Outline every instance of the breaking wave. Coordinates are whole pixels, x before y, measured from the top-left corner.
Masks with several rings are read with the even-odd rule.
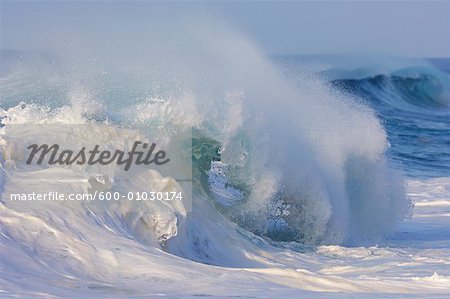
[[[446,154],[449,142],[450,130],[450,75],[431,66],[406,67],[386,74],[380,74],[364,78],[356,79],[351,78],[332,80],[333,86],[362,98],[376,111],[388,133],[388,139],[392,146],[389,150],[389,155],[408,175],[429,177],[450,175],[450,155]]]
[[[254,235],[276,242],[292,241],[304,244],[358,244],[372,242],[390,232],[396,223],[409,215],[410,204],[405,195],[402,177],[388,166],[386,151],[389,146],[385,132],[373,110],[343,94],[335,91],[319,79],[310,77],[299,86],[290,83],[279,68],[249,41],[221,25],[206,27],[180,21],[176,27],[150,33],[147,41],[161,41],[149,47],[128,40],[125,48],[120,40],[88,33],[101,44],[108,42],[111,48],[100,47],[79,52],[49,51],[11,51],[2,53],[2,60],[8,62],[0,78],[0,94],[2,130],[13,124],[86,124],[133,130],[137,134],[162,128],[193,129],[192,148],[194,188],[192,213],[180,205],[148,203],[92,206],[82,204],[64,210],[67,223],[61,229],[69,236],[74,233],[91,235],[89,246],[101,247],[102,233],[113,232],[120,237],[130,238],[187,258],[220,265],[243,265],[250,262],[239,249],[244,246],[259,247],[263,241]],[[152,170],[132,177],[119,173],[103,181],[88,169],[73,172],[20,168],[3,172],[2,189],[11,192],[24,186],[38,186],[42,179],[60,176],[74,179],[69,183],[51,185],[56,190],[68,189],[86,192],[92,187],[127,191],[146,188],[151,180],[155,190],[179,190],[182,186]],[[33,210],[34,224],[52,230],[60,224],[61,205],[47,204],[44,209]],[[2,214],[14,217],[33,209],[24,205],[19,208],[2,198]],[[88,245],[82,239],[72,244],[61,234],[51,246],[46,242],[35,245],[44,250],[52,250],[57,242],[66,242],[75,251]],[[27,230],[16,236],[9,222],[2,222],[2,228],[26,245],[30,241]],[[94,130],[60,138],[97,141]],[[183,24],[186,34],[182,40],[170,38],[179,36],[176,29]],[[403,79],[402,88],[415,87],[414,80]],[[76,223],[94,223],[95,233],[88,232],[88,227]],[[8,148],[2,140],[2,157],[8,157]],[[389,84],[400,88],[398,80],[392,77]],[[376,85],[384,84],[384,78],[374,78]],[[75,261],[69,265],[75,268],[79,266]]]

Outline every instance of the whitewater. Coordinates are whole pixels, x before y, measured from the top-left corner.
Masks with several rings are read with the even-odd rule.
[[[138,21],[125,28],[110,22],[109,34],[92,30],[81,35],[63,35],[57,44],[47,43],[38,49],[2,51],[0,85],[1,123],[0,288],[0,296],[47,297],[194,297],[198,296],[260,298],[288,296],[293,297],[400,297],[447,298],[450,293],[450,179],[448,148],[450,89],[448,74],[427,62],[406,61],[401,67],[388,65],[385,69],[355,74],[337,70],[337,63],[323,58],[320,63],[269,58],[248,38],[222,22],[205,17],[194,20],[181,17],[170,26],[156,15],[149,29]],[[56,142],[61,139],[73,149],[86,145],[106,144],[112,148],[129,148],[135,138],[156,140],[159,145],[185,144],[178,139],[180,132],[189,137],[190,166],[172,155],[173,163],[167,172],[150,167],[128,171],[111,166],[105,170],[97,165],[67,167],[18,164],[16,158],[31,138],[42,136]],[[66,194],[85,194],[99,191],[134,192],[149,190],[189,194],[184,201],[53,202],[16,202],[9,199],[9,194],[53,191]],[[423,125],[419,139],[421,146],[437,139],[436,146],[416,157],[414,145],[399,142],[408,132],[408,126],[398,125],[399,119],[411,119]],[[20,139],[7,139],[10,128],[24,128]],[[403,100],[416,98],[405,92],[416,92],[420,87],[420,103]],[[127,30],[145,34],[135,41]],[[370,92],[391,103],[386,103],[375,97],[367,98]]]

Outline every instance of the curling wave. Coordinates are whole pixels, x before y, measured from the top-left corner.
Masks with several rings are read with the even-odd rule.
[[[334,87],[365,99],[383,121],[385,127],[388,133],[388,139],[392,146],[389,150],[389,155],[396,165],[410,175],[427,177],[444,176],[450,175],[450,155],[446,154],[449,142],[450,130],[450,75],[431,66],[402,68],[387,75],[381,74],[359,79],[338,79],[332,81]]]
[[[3,198],[1,226],[11,237],[26,246],[36,246],[41,258],[56,269],[78,275],[85,273],[98,278],[113,271],[106,255],[99,256],[104,244],[115,244],[125,252],[135,249],[144,244],[187,258],[212,264],[242,267],[261,264],[246,253],[256,256],[268,244],[258,236],[274,241],[292,241],[304,244],[358,244],[374,242],[390,232],[397,222],[408,216],[411,206],[405,195],[402,176],[389,167],[385,154],[388,144],[385,132],[374,112],[368,107],[330,89],[324,81],[311,79],[296,87],[285,79],[280,69],[269,60],[249,41],[223,28],[186,27],[186,37],[183,41],[199,51],[185,51],[172,36],[179,36],[174,28],[153,32],[150,40],[161,40],[160,48],[142,48],[141,43],[123,48],[117,40],[108,41],[111,47],[103,52],[59,53],[48,63],[38,55],[14,54],[9,69],[0,78],[2,133],[11,124],[88,124],[112,128],[125,127],[136,134],[157,132],[166,127],[167,134],[157,138],[171,140],[170,130],[194,129],[192,148],[194,186],[192,213],[181,205],[142,203],[135,205],[77,205],[64,210],[66,221],[62,222],[60,205],[47,204],[44,209],[21,206],[22,211]],[[22,186],[37,187],[43,178],[62,176],[72,179],[70,184],[53,183],[52,188],[83,192],[95,188],[130,191],[150,187],[156,190],[180,190],[180,185],[154,171],[126,176],[120,173],[108,174],[108,178],[98,178],[88,169],[58,173],[52,168],[40,170],[19,167],[14,171],[5,171],[1,187],[11,193]],[[34,225],[42,227],[42,232],[53,232],[56,236],[51,243],[44,237],[36,245],[33,234],[24,230],[17,234],[9,219],[25,217],[32,212]],[[44,253],[57,250],[67,242],[72,254],[66,270]],[[98,139],[94,130],[81,135],[59,136],[75,142],[79,137],[94,143]],[[83,258],[85,254],[97,262],[96,270]],[[2,157],[8,157],[8,148],[3,141]],[[96,252],[86,253],[86,246],[98,248]],[[171,49],[161,56],[161,49]],[[118,47],[125,51],[116,53]]]

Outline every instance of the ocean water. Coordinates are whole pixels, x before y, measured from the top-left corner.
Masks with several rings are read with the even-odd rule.
[[[375,111],[387,135],[389,146],[387,153],[392,165],[410,177],[449,177],[450,160],[448,154],[449,149],[450,103],[449,79],[450,69],[450,62],[448,58],[434,59],[412,59],[383,57],[375,58],[359,58],[332,56],[279,56],[272,59],[286,69],[288,74],[295,74],[298,70],[306,67],[332,85],[334,89],[352,95]]]
[[[421,220],[438,211],[441,222],[424,222],[422,228],[445,227],[448,204],[450,168],[450,93],[449,60],[403,60],[400,66],[385,59],[346,62],[340,57],[268,57],[242,36],[221,28],[224,34],[216,35],[214,30],[194,29],[188,33],[189,49],[177,47],[179,42],[167,38],[170,28],[159,35],[164,44],[143,52],[140,48],[126,47],[126,53],[109,49],[105,54],[90,50],[79,52],[9,50],[1,52],[0,101],[2,165],[6,165],[16,151],[6,141],[5,130],[16,124],[36,125],[31,134],[43,134],[38,125],[90,125],[93,130],[60,132],[52,138],[62,138],[75,147],[79,141],[98,142],[97,129],[106,127],[113,136],[118,128],[125,128],[137,135],[144,132],[171,142],[170,130],[192,130],[192,210],[180,203],[120,202],[116,204],[78,203],[71,205],[49,202],[44,205],[12,203],[5,195],[13,192],[53,191],[87,193],[94,188],[127,192],[147,189],[183,191],[183,186],[153,170],[132,174],[119,172],[100,175],[92,168],[70,169],[16,165],[12,168],[2,167],[0,225],[1,231],[2,293],[7,294],[73,296],[207,295],[220,296],[234,295],[264,297],[266,292],[289,296],[314,292],[354,292],[364,297],[382,291],[390,294],[426,292],[448,294],[449,270],[441,266],[449,264],[447,229],[429,239],[433,252],[419,251],[419,228],[400,224],[409,223],[415,200],[428,209],[433,198],[442,210],[423,212]],[[397,269],[398,265],[409,265],[405,273]],[[424,292],[422,282],[429,282]]]
[[[367,78],[335,80],[333,84],[350,92],[362,97],[372,107],[376,110],[387,132],[391,147],[388,154],[395,165],[404,171],[407,175],[415,177],[445,177],[450,175],[450,157],[449,152],[450,138],[450,86],[448,66],[450,62],[447,58],[439,60],[426,60],[431,64],[427,66],[415,66],[403,68],[388,74],[379,74]]]

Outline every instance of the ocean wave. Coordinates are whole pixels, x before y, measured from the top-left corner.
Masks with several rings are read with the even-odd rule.
[[[353,91],[369,93],[372,98],[385,103],[385,104],[407,110],[407,109],[416,111],[422,108],[447,109],[450,107],[450,76],[434,68],[428,67],[410,67],[394,71],[387,75],[381,74],[361,79],[341,79],[333,81],[337,86]]]
[[[51,107],[31,102],[23,102],[2,111],[3,130],[12,124],[95,124],[99,126],[126,126],[136,131],[161,132],[154,129],[164,127],[195,127],[192,143],[194,184],[198,197],[193,202],[206,200],[216,208],[219,213],[252,233],[278,241],[294,241],[307,244],[332,243],[358,243],[376,240],[391,229],[395,222],[408,214],[408,205],[404,197],[400,178],[391,173],[384,159],[385,137],[372,113],[362,106],[344,105],[323,87],[317,96],[327,108],[328,116],[319,124],[314,120],[324,112],[309,108],[315,117],[308,116],[300,111],[308,106],[308,99],[299,108],[299,115],[286,112],[292,102],[270,115],[272,108],[262,109],[252,105],[250,110],[245,111],[245,97],[240,93],[222,97],[211,112],[199,112],[195,107],[199,98],[192,96],[156,100],[148,98],[114,111],[106,107],[111,103],[97,101],[84,89],[71,91],[67,96],[71,104]],[[139,239],[156,242],[162,238],[182,238],[179,234],[181,220],[173,210],[167,218],[161,210],[153,211],[147,207],[145,216],[140,212],[126,212],[138,219],[148,219],[143,223],[151,223],[152,219],[166,218],[162,223],[174,223],[164,228],[146,228],[151,237],[142,237],[145,233],[142,228],[132,230]],[[13,187],[22,184],[33,186],[28,180],[35,176],[44,177],[46,172],[38,173],[32,172],[24,179],[14,182],[14,175],[4,183],[8,192],[14,192]],[[74,147],[78,138],[99,142],[95,134],[87,135],[60,137],[74,140]],[[142,180],[119,188],[128,191],[148,185]],[[218,194],[231,193],[229,204],[224,204]],[[108,178],[116,184],[111,188],[117,188],[121,183],[120,176]],[[115,218],[111,214],[122,214],[104,207],[109,219]],[[287,118],[296,119],[302,115],[303,121],[290,122]],[[357,130],[349,129],[353,125],[362,128]],[[364,144],[359,144],[359,139],[367,139]],[[3,156],[7,156],[7,148],[3,148]],[[90,176],[86,169],[83,176]],[[221,162],[221,170],[216,166]]]
[[[389,167],[385,154],[388,145],[386,134],[373,111],[361,103],[357,103],[334,91],[318,79],[307,81],[301,86],[295,86],[285,79],[280,69],[269,60],[251,43],[240,36],[221,28],[222,35],[215,34],[218,29],[201,27],[188,30],[183,40],[199,51],[183,51],[179,39],[171,39],[171,27],[153,34],[152,40],[164,41],[162,49],[171,49],[166,55],[159,55],[162,48],[149,48],[140,54],[141,47],[128,44],[117,57],[117,49],[105,52],[59,53],[58,64],[35,72],[27,60],[19,61],[10,73],[3,74],[0,81],[2,132],[11,124],[86,124],[115,128],[124,127],[137,133],[163,134],[157,138],[170,140],[170,130],[193,129],[192,150],[194,187],[191,213],[186,207],[147,203],[134,206],[120,206],[98,205],[91,212],[85,204],[65,209],[65,230],[70,237],[55,233],[61,246],[79,229],[83,235],[89,232],[77,223],[91,223],[95,228],[89,238],[82,236],[79,241],[70,241],[71,248],[101,247],[101,233],[115,235],[108,240],[115,244],[125,238],[187,258],[211,264],[240,266],[256,264],[240,248],[245,248],[257,255],[258,249],[268,245],[261,237],[278,242],[291,241],[304,244],[359,244],[375,242],[390,232],[397,223],[409,215],[411,206],[405,195],[402,176]],[[145,173],[135,177],[118,173],[106,180],[114,183],[103,187],[128,191],[150,187],[158,189],[167,188],[167,180],[157,173]],[[24,186],[37,186],[33,181],[53,174],[47,170],[20,168],[6,171],[2,186],[9,193]],[[34,222],[57,229],[61,211],[60,205],[50,203],[42,211],[23,206],[34,215]],[[53,190],[66,189],[82,191],[92,187],[89,169],[61,176],[82,176],[69,184],[51,184]],[[12,236],[22,243],[32,245],[33,236],[24,229],[19,236]],[[3,212],[14,218],[17,207],[3,198]],[[99,137],[89,132],[82,136],[58,136],[72,141],[84,137],[95,143]],[[73,259],[69,265],[74,269],[79,266],[95,276],[102,274]],[[41,241],[38,245],[40,252],[55,251],[59,246]],[[4,158],[8,156],[8,148],[4,146],[1,151]],[[8,223],[2,223],[9,232],[14,232]],[[181,187],[174,183],[169,186],[176,191]],[[97,57],[95,68],[88,64]],[[51,265],[51,257],[44,258]]]
[[[388,138],[390,143],[389,156],[396,166],[402,169],[409,175],[414,176],[432,177],[437,176],[448,176],[450,172],[450,156],[446,154],[448,148],[450,132],[450,79],[449,75],[432,66],[403,68],[393,71],[388,74],[381,74],[359,79],[338,79],[331,81],[333,86],[339,90],[347,92],[362,99],[376,111],[388,133]]]

